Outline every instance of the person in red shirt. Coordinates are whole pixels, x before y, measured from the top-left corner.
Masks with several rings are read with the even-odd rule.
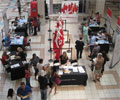
[[[9,62],[9,54],[8,56],[6,51],[4,51],[2,55],[2,59],[0,60],[2,60],[2,64],[5,65],[7,65]]]
[[[37,28],[38,26],[36,17],[34,17],[33,20],[34,32],[33,36],[34,35],[37,35]]]
[[[26,84],[27,85],[32,88],[32,86],[30,84],[30,75],[31,77],[30,65],[28,64],[26,64],[27,67],[25,71]]]
[[[23,43],[24,47],[28,45],[28,40],[27,36],[24,36],[24,38]]]
[[[101,21],[100,20],[102,16],[101,17],[101,13],[100,15],[98,11],[96,14],[97,23],[99,26]]]

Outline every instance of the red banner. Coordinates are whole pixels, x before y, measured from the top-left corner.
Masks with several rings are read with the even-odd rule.
[[[107,8],[107,13],[111,18],[112,16],[112,10],[109,8]]]
[[[31,17],[37,17],[38,11],[37,1],[31,1]]]
[[[53,48],[55,49],[53,49],[56,54],[56,57],[55,57],[58,61],[59,59],[60,55],[62,51],[62,49],[61,49],[64,44],[64,39],[63,30],[63,26],[64,24],[63,20],[59,18],[59,19],[56,24],[57,24],[55,34],[53,38]]]
[[[62,10],[61,8],[62,13],[66,14],[65,13],[67,12],[69,14],[73,14],[78,12],[78,8],[80,8],[75,4],[77,3],[73,4],[73,2],[71,2],[71,3],[67,5],[68,4],[64,4]]]
[[[118,19],[118,23],[117,23],[120,27],[120,16]]]

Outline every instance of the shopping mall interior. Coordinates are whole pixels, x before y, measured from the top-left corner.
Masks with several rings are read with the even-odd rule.
[[[119,44],[118,44],[120,37],[120,0],[32,0],[20,0],[20,6],[18,3],[19,0],[0,0],[0,60],[1,58],[0,67],[0,100],[120,100],[120,68],[119,64],[120,59]],[[57,74],[59,74],[59,78],[61,82],[59,84],[53,83],[53,89],[51,93],[50,92],[51,88],[48,83],[47,90],[47,99],[41,99],[41,88],[38,80],[39,74],[38,74],[36,79],[34,75],[36,71],[34,65],[30,64],[30,82],[32,91],[29,98],[27,97],[24,99],[18,95],[18,87],[20,87],[22,82],[26,83],[26,74],[25,63],[30,63],[33,56],[34,53],[38,58],[43,59],[43,64],[40,64],[45,67],[42,70],[49,67],[51,70],[55,69]],[[97,40],[100,41],[95,44],[100,47],[99,54],[104,51],[108,59],[104,66],[104,72],[100,73],[100,79],[95,80],[96,69],[92,70],[92,65],[94,62],[94,58],[91,57],[92,53],[90,46],[91,46],[90,42],[93,34],[97,34]],[[81,37],[84,43],[82,57],[77,57],[76,41]],[[34,20],[31,24],[29,22],[29,16],[37,18],[36,14],[40,15],[39,22],[40,20],[40,30],[35,28]],[[19,45],[25,53],[26,57],[25,61],[21,61],[17,59],[18,53],[18,49]],[[58,58],[63,52],[66,52],[68,59],[67,64],[62,65]],[[7,55],[9,55],[9,60],[7,65],[4,65],[2,61],[4,52],[7,52]],[[14,91],[14,94],[17,99],[11,97],[11,99],[8,98],[8,91],[11,87]],[[99,12],[100,22],[101,23],[94,26],[90,26],[90,23],[97,22],[96,12]],[[6,39],[4,38],[9,35],[12,42],[8,46],[4,45]],[[66,4],[68,8],[70,4],[76,6],[76,8],[73,12],[73,8],[70,9],[72,13],[68,11],[69,8],[64,9]],[[28,45],[24,47],[22,39],[27,37],[28,41]],[[86,37],[84,28],[88,24],[87,43],[85,40]],[[19,42],[18,44],[12,43],[15,38],[19,40],[18,42],[16,39],[16,43]],[[16,17],[18,18],[17,25],[15,25]],[[87,22],[83,25],[84,17]],[[98,39],[99,38],[105,38],[103,43],[102,39]],[[57,86],[57,90],[55,92],[55,86]],[[110,42],[107,36],[110,36]],[[38,3],[34,6],[34,2]],[[57,64],[54,63],[58,60]],[[58,31],[59,35],[56,35]],[[47,80],[49,84],[49,79],[47,79]],[[34,32],[37,31],[37,34]],[[38,7],[34,9],[34,7]],[[56,44],[55,46],[54,41]]]

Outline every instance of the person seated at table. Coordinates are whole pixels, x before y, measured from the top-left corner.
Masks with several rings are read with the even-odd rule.
[[[91,36],[89,44],[90,44],[90,53],[92,53],[92,51],[94,47],[94,43],[96,42],[97,38],[96,34],[94,33],[92,33]],[[92,54],[90,54],[90,55],[91,55]]]
[[[14,26],[17,26],[18,25],[18,21],[19,21],[18,17],[16,17],[14,22]]]
[[[59,61],[61,65],[67,65],[68,61],[68,57],[66,52],[63,52],[63,53],[60,57]]]
[[[89,24],[90,27],[97,26],[98,26],[98,25],[95,19],[91,20],[91,22]]]
[[[98,11],[96,14],[97,24],[100,25],[101,21],[101,16],[102,18],[101,13],[100,15]]]
[[[16,59],[20,60],[25,61],[26,59],[27,54],[25,53],[24,52],[22,48],[20,47],[18,47],[17,50],[18,51],[15,57]]]
[[[95,42],[94,47],[92,51],[91,57],[92,59],[96,57],[97,57],[98,52],[99,54],[100,48],[100,47],[97,42]]]
[[[99,35],[99,40],[103,40],[106,39],[105,33],[103,32],[102,31]]]
[[[9,32],[5,37],[4,43],[5,41],[5,46],[10,46],[11,41],[10,34]]]
[[[8,56],[6,51],[4,51],[2,55],[2,59],[0,60],[2,60],[2,64],[5,65],[9,64],[10,56],[9,58],[9,54]]]

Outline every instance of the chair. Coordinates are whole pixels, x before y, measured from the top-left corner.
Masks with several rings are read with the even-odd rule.
[[[3,62],[2,58],[0,58],[1,64],[2,67],[4,71],[6,70],[6,66]]]
[[[2,42],[2,46],[1,49],[4,50],[5,44],[5,40],[3,38]]]
[[[60,66],[59,60],[55,60],[53,63],[54,66]]]
[[[78,66],[78,62],[75,58],[74,60],[71,60],[71,65],[74,66]]]
[[[28,47],[29,47],[31,51],[31,39],[29,39],[27,45],[26,44],[25,48]]]

